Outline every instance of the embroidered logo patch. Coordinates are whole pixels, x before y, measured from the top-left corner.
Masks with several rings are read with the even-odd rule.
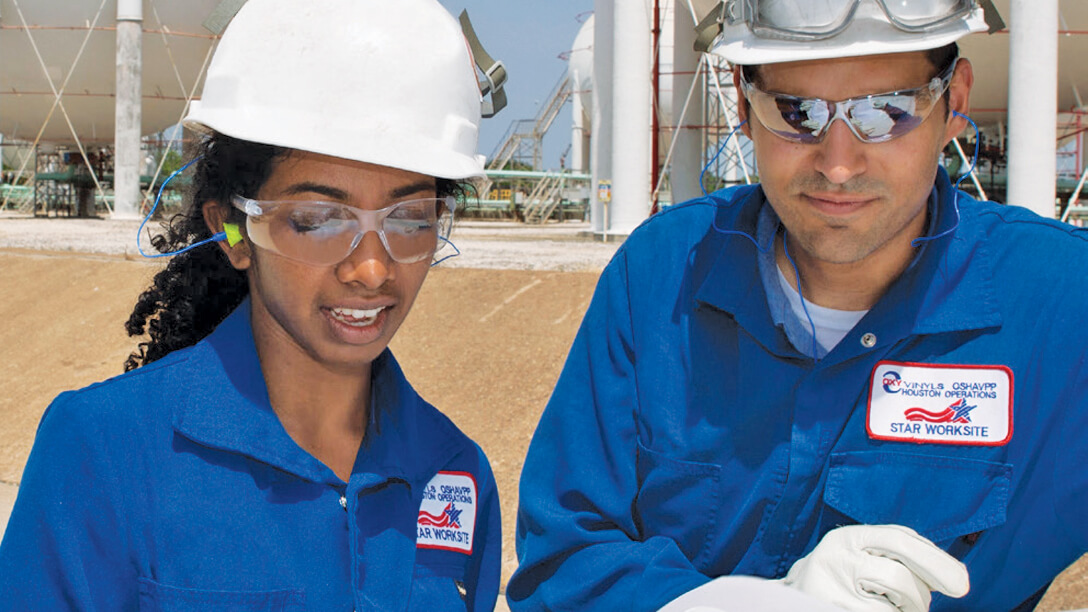
[[[477,489],[474,477],[467,472],[438,472],[425,487],[417,521],[417,547],[448,550],[472,554],[473,536],[477,513]]]
[[[1004,445],[1011,439],[1013,428],[1013,372],[1005,366],[929,364],[882,361],[873,370],[870,384],[866,424],[869,436],[874,439],[923,443],[996,446]]]

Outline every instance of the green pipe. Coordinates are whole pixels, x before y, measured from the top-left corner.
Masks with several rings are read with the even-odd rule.
[[[485,173],[490,178],[515,178],[538,179],[553,177],[564,177],[568,179],[581,180],[590,180],[592,175],[581,173],[571,173],[551,171],[527,171],[505,170],[486,170]]]

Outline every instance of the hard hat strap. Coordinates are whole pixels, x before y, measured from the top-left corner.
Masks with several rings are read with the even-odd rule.
[[[1005,29],[1006,25],[998,11],[991,0],[980,0],[979,4],[983,7],[985,21],[988,27],[988,34],[992,34]]]
[[[719,1],[703,19],[695,26],[696,39],[692,48],[697,52],[705,53],[709,51],[713,42],[722,31],[722,26],[726,5],[724,1]]]
[[[490,94],[490,100],[485,99],[482,103],[482,117],[487,118],[492,117],[504,108],[507,102],[504,86],[507,79],[507,72],[503,63],[492,58],[483,47],[471,23],[466,9],[460,14],[459,19],[463,32],[471,50],[476,65],[484,74],[486,81],[481,87],[481,93],[485,98]]]

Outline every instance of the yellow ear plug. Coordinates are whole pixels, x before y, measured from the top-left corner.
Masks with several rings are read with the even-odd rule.
[[[223,227],[229,247],[232,247],[243,240],[243,238],[238,225],[230,223],[224,223]]]

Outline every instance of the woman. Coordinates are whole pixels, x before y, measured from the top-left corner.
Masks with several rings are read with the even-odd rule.
[[[500,536],[499,509],[494,479],[482,451],[412,390],[386,346],[405,318],[449,229],[458,181],[482,171],[475,150],[481,100],[471,59],[458,25],[434,0],[321,0],[250,0],[227,28],[211,65],[202,98],[185,122],[205,134],[189,209],[156,246],[170,252],[202,240],[218,241],[177,255],[138,302],[127,326],[131,334],[151,334],[118,378],[57,397],[43,418],[0,553],[0,610],[491,610],[498,591]]]

